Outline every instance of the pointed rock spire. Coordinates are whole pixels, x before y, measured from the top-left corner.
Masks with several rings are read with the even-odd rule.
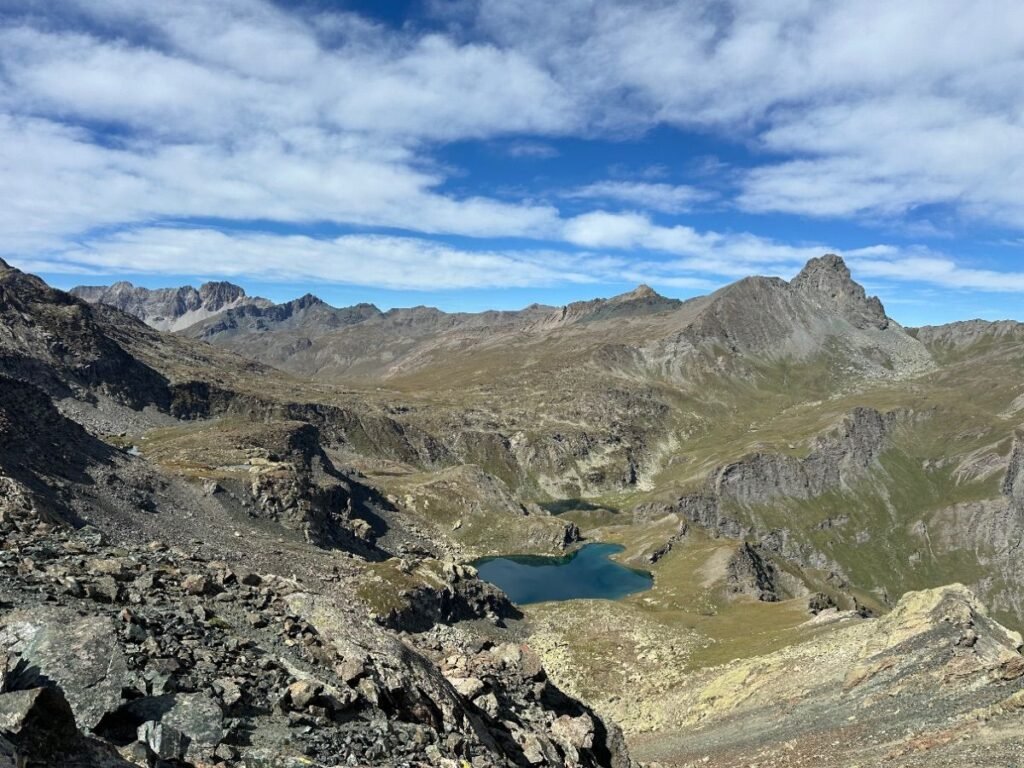
[[[862,328],[873,327],[884,329],[890,324],[883,305],[877,297],[868,297],[863,287],[853,279],[850,271],[844,260],[836,254],[827,254],[810,260],[789,285],[817,303],[830,303],[853,323]]]

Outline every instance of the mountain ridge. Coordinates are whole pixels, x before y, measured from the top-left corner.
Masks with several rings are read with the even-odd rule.
[[[887,316],[878,297],[868,297],[839,256],[828,255],[810,261],[793,281],[760,277],[745,278],[706,296],[683,301],[665,297],[644,285],[610,298],[573,302],[557,309],[533,304],[521,310],[450,313],[431,307],[397,308],[382,312],[371,304],[336,309],[311,296],[276,305],[230,307],[181,331],[185,334],[211,342],[299,375],[331,378],[408,377],[451,365],[453,356],[468,359],[475,349],[485,353],[500,344],[509,350],[509,362],[525,370],[558,353],[557,348],[571,338],[567,348],[621,344],[636,358],[664,359],[660,366],[679,369],[671,360],[707,358],[717,346],[755,357],[805,359],[824,354],[830,339],[835,339],[862,374],[867,376],[910,375],[927,370],[931,362],[924,347]]]
[[[197,289],[190,285],[173,288],[148,289],[123,280],[108,286],[75,286],[69,293],[92,303],[101,303],[113,306],[137,317],[158,330],[182,330],[208,317],[238,306],[249,305],[261,306],[271,304],[265,299],[247,296],[243,288],[227,281],[212,281],[204,283]]]

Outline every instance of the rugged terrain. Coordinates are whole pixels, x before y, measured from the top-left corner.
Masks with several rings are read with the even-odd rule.
[[[226,311],[243,307],[265,307],[272,303],[264,299],[248,297],[242,287],[226,282],[210,282],[202,284],[198,289],[188,286],[152,290],[122,281],[109,286],[78,286],[71,291],[72,295],[93,303],[103,303],[135,316],[157,329],[174,331],[183,329]]]
[[[292,380],[194,342],[166,338],[117,311],[94,308],[4,265],[0,269],[0,321],[5,375],[0,392],[0,482],[2,679],[0,683],[0,757],[16,765],[204,765],[531,764],[628,765],[619,731],[550,683],[538,658],[500,626],[518,613],[502,594],[450,558],[353,473],[339,470],[323,450],[318,424],[284,418],[294,403],[267,398],[275,391],[291,391]],[[191,378],[207,368],[234,380],[253,379],[250,408],[281,409],[281,416],[218,420],[211,444],[189,442],[187,434],[203,433],[211,391],[222,381]],[[156,446],[152,461],[127,436],[140,432]],[[460,619],[483,621],[482,631],[447,626]]]
[[[1016,323],[973,323],[905,330],[856,283],[839,256],[815,258],[793,281],[753,277],[683,303],[643,287],[611,299],[470,315],[428,309],[333,308],[312,296],[274,306],[227,284],[154,292],[123,285],[64,293],[0,264],[0,637],[8,662],[0,667],[0,755],[22,755],[32,764],[417,765],[629,765],[632,759],[668,765],[1007,765],[1020,758],[1024,580],[1017,567],[1024,530],[1023,333]],[[513,605],[465,563],[482,554],[563,554],[587,539],[622,543],[621,560],[654,574],[654,589],[621,600]]]

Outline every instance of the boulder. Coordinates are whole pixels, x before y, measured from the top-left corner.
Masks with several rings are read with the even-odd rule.
[[[40,687],[10,692],[0,695],[0,732],[16,749],[6,751],[14,765],[18,765],[18,755],[31,756],[35,759],[57,756],[73,747],[79,735],[73,714],[67,700],[59,689],[51,687]],[[4,748],[0,744],[0,756],[4,755]]]
[[[145,742],[159,755],[161,750],[153,747],[153,739],[157,740],[165,751],[182,747],[181,755],[190,762],[208,760],[226,734],[221,707],[211,698],[204,693],[176,693],[135,700],[126,705],[122,711],[144,722],[139,729],[139,740]]]
[[[85,730],[93,730],[105,715],[120,706],[122,689],[131,686],[126,657],[117,643],[116,625],[110,618],[102,616],[80,616],[67,608],[40,608],[30,611],[15,611],[0,620],[0,652],[18,655],[24,672],[19,676],[20,688],[34,684],[60,686],[78,723]]]
[[[144,743],[156,758],[164,760],[181,760],[185,758],[189,745],[189,740],[187,736],[171,726],[155,721],[147,721],[137,729],[139,741]]]

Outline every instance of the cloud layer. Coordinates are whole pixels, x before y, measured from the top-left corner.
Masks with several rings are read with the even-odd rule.
[[[697,224],[687,218],[703,206],[764,217],[780,214],[900,226],[934,206],[956,220],[1024,230],[1024,31],[1016,3],[918,0],[896,3],[729,2],[480,0],[438,5],[435,24],[389,26],[351,13],[298,13],[262,0],[180,0],[170,5],[129,0],[74,0],[52,5],[11,0],[0,15],[0,253],[45,271],[176,272],[327,280],[392,288],[503,287],[642,279],[699,289],[751,271],[788,274],[830,242],[791,242]],[[450,182],[465,170],[438,161],[440,148],[453,142],[504,140],[508,156],[539,163],[558,159],[557,141],[572,137],[627,143],[661,125],[744,146],[753,161],[720,172],[711,187],[611,174],[571,188],[547,184],[457,194]],[[875,242],[846,252],[864,276],[986,291],[1024,291],[1024,277],[919,246]],[[280,227],[315,229],[321,223],[357,231],[340,237],[281,235]],[[242,232],[230,222],[262,225],[263,233]]]

